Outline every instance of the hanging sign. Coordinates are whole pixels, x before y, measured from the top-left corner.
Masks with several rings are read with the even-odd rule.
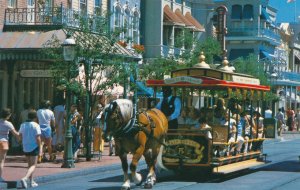
[[[37,77],[42,78],[46,78],[53,77],[51,71],[52,70],[21,70],[20,72],[20,76],[23,77],[30,78],[28,77],[33,77],[33,78]]]

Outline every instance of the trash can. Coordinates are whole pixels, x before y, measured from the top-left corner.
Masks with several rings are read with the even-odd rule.
[[[265,138],[277,138],[277,119],[273,118],[265,118],[263,124],[264,122],[264,128]]]

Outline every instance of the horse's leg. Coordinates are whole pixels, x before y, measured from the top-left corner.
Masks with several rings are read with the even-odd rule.
[[[149,171],[144,185],[144,188],[149,189],[151,189],[156,182],[155,166],[157,158],[159,152],[159,148],[160,146],[157,147],[157,145],[150,151],[146,151],[148,152],[144,154],[145,159],[148,166]]]
[[[134,154],[133,153],[132,161],[130,165],[130,167],[132,178],[134,182],[136,185],[140,185],[142,182],[142,178],[141,174],[137,173],[136,170],[138,162],[143,154],[145,149],[146,139],[147,139],[145,134],[141,132],[140,132],[137,137],[137,139],[139,146],[136,150]]]
[[[130,181],[128,173],[128,169],[127,154],[123,152],[121,153],[119,153],[119,155],[122,165],[122,167],[124,175],[124,182],[121,189],[124,190],[129,190],[130,188]]]

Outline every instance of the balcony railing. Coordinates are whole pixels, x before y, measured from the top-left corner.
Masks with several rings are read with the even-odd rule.
[[[81,12],[76,10],[67,9],[61,6],[59,7],[31,8],[16,8],[10,9],[12,8],[5,9],[5,15],[4,30],[7,31],[33,30],[47,30],[57,28],[67,27],[71,27],[76,28],[81,26],[81,23],[85,23],[93,32],[100,32],[107,31],[107,23],[105,18],[96,14],[92,15],[85,12]]]
[[[275,32],[269,29],[263,28],[241,28],[239,29],[228,29],[228,33],[227,36],[234,37],[262,37],[271,39],[275,41],[276,42],[280,43],[280,35],[275,33]]]
[[[185,50],[181,48],[176,48],[171,46],[163,45],[161,47],[161,56],[166,57],[173,57],[178,58]]]

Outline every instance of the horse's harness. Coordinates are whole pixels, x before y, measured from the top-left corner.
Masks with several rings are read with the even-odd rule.
[[[165,146],[167,146],[165,143],[153,136],[153,129],[157,127],[156,126],[153,120],[146,111],[139,112],[135,113],[133,113],[133,115],[129,120],[128,122],[124,124],[124,119],[121,113],[119,111],[117,112],[118,118],[122,118],[121,119],[122,126],[115,130],[111,132],[113,137],[118,138],[122,138],[135,136],[132,134],[136,134],[140,131],[144,132],[148,138],[152,138],[154,139],[161,144]],[[106,121],[109,115],[107,114],[112,114],[113,110],[113,104],[112,102],[106,110],[105,109],[105,114],[104,131],[105,131],[107,126]],[[140,114],[144,114],[145,115],[150,126],[150,131],[146,128],[147,124],[142,123],[137,120],[137,116]]]

